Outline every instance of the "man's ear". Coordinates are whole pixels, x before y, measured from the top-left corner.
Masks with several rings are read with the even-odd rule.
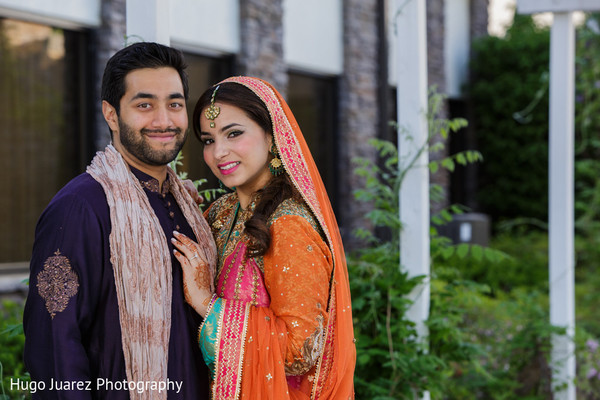
[[[115,108],[105,100],[102,100],[102,111],[104,118],[108,124],[109,128],[112,132],[118,132],[119,123],[118,122],[118,116]]]

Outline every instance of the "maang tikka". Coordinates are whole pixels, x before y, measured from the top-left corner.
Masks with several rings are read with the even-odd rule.
[[[269,163],[269,169],[271,173],[273,176],[277,176],[281,174],[284,170],[282,161],[279,157],[275,144],[274,139],[271,148],[271,152],[273,156]]]
[[[215,105],[215,97],[220,85],[214,89],[211,98],[210,106],[205,110],[205,115],[207,119],[211,121],[210,123],[210,127],[213,128],[215,127],[214,119],[215,119],[219,116],[220,112],[220,107],[216,106]]]

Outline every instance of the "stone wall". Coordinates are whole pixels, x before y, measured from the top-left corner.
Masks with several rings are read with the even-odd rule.
[[[288,80],[287,71],[283,51],[283,0],[240,0],[240,31],[241,47],[240,52],[237,56],[237,69],[239,74],[259,77],[269,82],[286,98]]]
[[[471,21],[470,30],[472,39],[475,39],[479,37],[488,35],[488,29],[489,13],[488,15],[489,0],[471,0],[470,5],[470,15]]]
[[[95,70],[93,73],[94,84],[93,91],[93,100],[96,105],[94,112],[95,116],[94,137],[93,144],[96,150],[101,150],[110,142],[110,135],[108,127],[102,115],[101,102],[101,85],[102,77],[106,63],[111,56],[119,50],[123,48],[125,44],[126,26],[126,0],[101,0],[101,26],[97,29],[93,31],[91,39],[91,53],[95,58],[94,62]]]
[[[426,6],[427,12],[428,80],[428,87],[436,86],[437,92],[444,94],[446,93],[446,83],[444,47],[445,31],[445,0],[427,0]],[[435,214],[448,205],[448,194],[450,190],[450,175],[448,171],[444,169],[440,169],[435,173],[430,175],[430,183],[440,185],[443,190],[444,194],[443,200],[431,204],[431,213]],[[442,142],[445,146],[443,151],[434,153],[430,153],[430,160],[440,160],[448,155],[447,148],[449,144],[437,135],[434,142]],[[447,106],[444,104],[438,115],[439,118],[448,118]]]
[[[362,181],[354,173],[355,166],[352,159],[358,156],[376,160],[375,152],[367,143],[370,138],[381,136],[381,132],[385,131],[387,78],[386,73],[385,46],[381,46],[382,36],[382,0],[344,0],[343,5],[343,25],[344,71],[339,80],[339,138],[338,192],[341,203],[338,207],[342,234],[346,243],[353,243],[352,231],[357,228],[369,226],[364,217],[370,205],[354,201],[353,191],[362,186]],[[260,77],[270,82],[286,97],[288,77],[283,51],[283,0],[240,0],[240,52],[236,56],[236,73]],[[97,150],[103,148],[109,141],[108,129],[102,117],[100,103],[100,86],[103,69],[108,58],[123,46],[125,31],[125,0],[102,0],[102,26],[93,33],[92,42],[97,68],[95,75],[96,123],[94,131],[94,144]],[[439,92],[444,93],[446,88],[444,49],[444,0],[427,0],[428,86],[436,85]],[[471,0],[471,31],[474,38],[487,33],[487,7],[489,0]],[[449,193],[450,176],[446,171],[440,171],[430,177],[432,183],[438,183]],[[444,201],[431,209],[435,213],[449,202]],[[448,108],[444,107],[439,117],[447,118]],[[439,159],[447,153],[430,155],[432,159]]]
[[[377,137],[379,126],[378,101],[378,13],[377,0],[348,0],[344,2],[343,27],[344,59],[344,72],[340,79],[339,104],[339,155],[339,194],[344,204],[339,206],[342,236],[349,250],[354,240],[352,233],[355,228],[368,226],[364,216],[371,209],[368,205],[354,200],[353,191],[362,186],[362,180],[353,173],[355,166],[351,160],[357,156],[375,160],[375,152],[368,144],[369,139]]]

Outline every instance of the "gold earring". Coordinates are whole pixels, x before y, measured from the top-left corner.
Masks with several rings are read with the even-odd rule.
[[[278,156],[278,153],[274,141],[272,145],[270,151],[273,156],[269,163],[269,169],[271,173],[273,176],[277,176],[284,172],[283,164],[281,160]]]

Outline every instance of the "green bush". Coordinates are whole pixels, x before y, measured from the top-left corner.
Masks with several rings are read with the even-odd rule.
[[[23,305],[9,301],[5,301],[0,306],[0,400],[9,400],[24,399],[28,397],[28,393],[17,390],[11,390],[11,379],[13,382],[18,379],[22,381],[30,381],[23,362],[23,353],[25,340],[22,327],[22,323]]]
[[[428,390],[432,399],[518,399],[540,400],[551,399],[551,373],[549,363],[551,336],[565,333],[563,328],[551,326],[549,322],[547,287],[547,239],[543,233],[536,234],[526,230],[515,236],[506,235],[495,241],[495,250],[467,244],[452,245],[449,239],[440,236],[431,228],[431,247],[430,314],[427,322],[428,337],[424,340],[418,336],[414,323],[406,318],[406,311],[410,306],[409,295],[424,277],[409,279],[400,266],[399,233],[402,228],[398,210],[398,195],[405,172],[398,164],[398,154],[393,144],[375,140],[373,144],[382,159],[376,164],[359,159],[357,173],[365,179],[365,188],[356,193],[357,199],[370,202],[374,208],[367,216],[377,232],[388,230],[385,241],[364,230],[358,233],[370,245],[348,256],[348,264],[358,353],[355,380],[357,398],[374,399],[412,399]],[[429,166],[432,170],[439,167],[450,169],[454,162],[468,162],[479,159],[477,152],[466,156],[452,155]],[[437,132],[445,130],[446,134],[460,128],[461,122],[435,120],[430,138]],[[452,207],[431,218],[437,226],[452,219],[452,214],[460,211],[461,207]],[[433,95],[431,104],[438,104],[438,95]],[[407,162],[409,169],[415,164]]]
[[[478,198],[483,212],[492,216],[494,222],[522,217],[546,221],[548,206],[548,134],[549,32],[547,28],[537,28],[530,16],[517,15],[505,38],[483,37],[473,44],[472,79],[468,91],[473,110],[473,123],[477,130],[478,147],[486,161],[480,168]],[[594,28],[600,20],[600,14],[591,14],[587,16],[589,23],[577,28],[576,50],[575,111],[575,208],[578,231],[589,236],[590,230],[597,232],[600,228],[600,123],[600,66],[597,61],[600,54],[600,33]]]
[[[548,238],[545,232],[534,231],[527,234],[519,234],[502,232],[491,239],[490,246],[510,256],[501,259],[496,262],[483,262],[470,258],[461,261],[454,258],[450,262],[459,269],[464,279],[472,280],[478,282],[484,282],[489,286],[492,295],[504,292],[508,293],[519,288],[527,288],[544,293],[548,293]]]

